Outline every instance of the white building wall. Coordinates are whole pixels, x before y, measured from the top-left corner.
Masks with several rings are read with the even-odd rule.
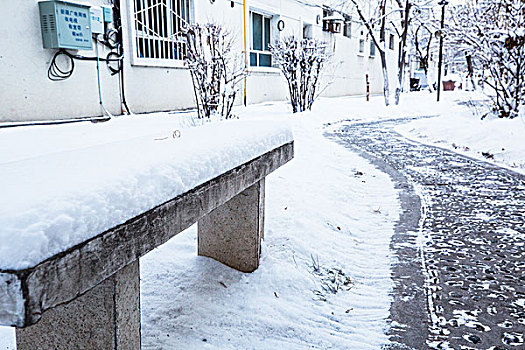
[[[288,36],[292,35],[302,37],[303,24],[308,24],[312,25],[313,33],[313,37],[318,37],[321,32],[321,26],[315,22],[317,15],[322,16],[322,9],[318,7],[305,5],[293,0],[268,0],[264,1],[260,0],[246,0],[246,7],[248,50],[250,49],[250,40],[252,36],[249,20],[249,11],[251,11],[272,16],[271,21],[271,41],[275,42]],[[270,67],[250,67],[248,70],[247,87],[247,103],[258,103],[270,100],[285,100],[289,98],[289,94],[287,84],[285,79],[278,68]],[[276,24],[281,20],[284,22],[284,29],[279,31]]]
[[[95,62],[75,61],[75,72],[68,80],[57,82],[50,81],[47,76],[48,66],[56,50],[43,49],[42,44],[38,5],[36,0],[30,1],[2,1],[0,7],[0,76],[0,121],[17,121],[59,119],[81,116],[92,116],[101,115],[98,99],[97,79],[96,75]],[[118,77],[111,77],[103,62],[101,73],[103,81],[102,88],[104,101],[113,113],[120,113],[118,87]],[[92,56],[95,52],[80,51],[79,53]],[[101,49],[101,56],[105,56],[108,52]],[[103,1],[93,1],[94,4],[101,4]]]
[[[67,80],[54,82],[47,79],[47,72],[51,59],[56,51],[42,48],[38,4],[37,0],[18,1],[3,1],[1,5],[0,20],[4,25],[0,26],[0,78],[3,83],[0,87],[0,122],[50,120],[97,116],[103,115],[98,99],[96,63],[76,60],[74,74]],[[381,93],[383,88],[380,58],[377,53],[374,59],[369,57],[369,41],[366,42],[364,55],[358,55],[360,28],[354,24],[351,39],[339,34],[332,34],[322,31],[322,8],[318,6],[308,6],[295,0],[246,0],[246,30],[248,50],[250,49],[251,35],[249,10],[272,16],[271,23],[272,42],[289,35],[302,36],[303,24],[311,24],[313,37],[327,41],[335,50],[335,55],[323,78],[324,86],[330,83],[324,91],[325,96],[339,96],[366,93],[365,74],[369,72],[371,93]],[[126,100],[131,110],[136,113],[181,109],[194,107],[194,96],[189,73],[182,63],[170,67],[141,65],[133,59],[133,39],[130,29],[134,25],[130,13],[133,0],[121,0],[121,10],[125,56],[124,72]],[[197,22],[210,21],[224,25],[234,33],[237,41],[237,51],[239,58],[243,61],[243,9],[241,0],[228,1],[216,0],[213,4],[208,0],[194,0],[194,17]],[[254,67],[248,69],[246,88],[248,103],[288,99],[287,85],[279,70],[272,67]],[[101,62],[101,78],[103,102],[112,114],[121,114],[119,79],[117,75],[111,77],[105,63]],[[281,33],[277,28],[278,20],[283,20],[286,25]],[[242,102],[244,84],[240,85],[238,104]],[[96,5],[106,4],[105,0],[91,0],[89,4]],[[94,56],[94,51],[78,51],[80,55]],[[109,52],[99,44],[101,58]],[[390,60],[397,54],[397,50],[391,52],[387,49]],[[394,74],[395,64],[389,64],[390,74]],[[391,79],[391,88],[395,88],[395,81]]]

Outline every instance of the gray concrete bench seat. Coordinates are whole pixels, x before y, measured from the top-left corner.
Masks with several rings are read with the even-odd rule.
[[[239,271],[251,272],[258,268],[261,242],[263,235],[265,176],[293,158],[293,141],[281,145],[204,183],[112,228],[32,266],[24,269],[0,269],[0,325],[16,326],[17,349],[140,349],[140,287],[139,258],[170,239],[193,224],[198,222],[198,254],[213,258]]]

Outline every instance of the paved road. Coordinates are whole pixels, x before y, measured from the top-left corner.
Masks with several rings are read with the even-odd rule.
[[[390,246],[397,260],[393,265],[394,299],[391,309],[391,338],[394,344],[387,349],[524,349],[525,323],[525,177],[504,169],[441,149],[408,141],[392,130],[395,125],[409,121],[409,118],[379,122],[337,126],[327,136],[349,148],[356,150],[392,177],[399,191],[403,211]]]

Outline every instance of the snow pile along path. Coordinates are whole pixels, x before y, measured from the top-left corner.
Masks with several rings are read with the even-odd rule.
[[[509,168],[525,175],[525,112],[513,119],[504,119],[491,116],[481,120],[483,110],[471,99],[483,99],[484,97],[477,93],[459,93],[452,95],[444,96],[448,99],[441,103],[450,107],[445,111],[441,110],[439,117],[419,120],[407,124],[398,126],[396,130],[407,138],[426,144],[442,147],[467,156],[497,164],[497,165]]]
[[[0,130],[0,193],[0,269],[21,269],[33,266],[50,257],[130,219],[227,171],[292,140],[291,130],[282,123],[278,124],[259,121],[232,121],[179,130],[180,133],[173,134],[181,125],[167,115],[149,119],[149,125],[130,116],[103,124],[80,124],[9,129]]]
[[[196,227],[192,227],[163,246],[144,257],[141,262],[142,288],[143,349],[306,349],[378,349],[389,341],[385,333],[391,300],[392,282],[390,275],[391,261],[389,247],[398,213],[397,195],[389,178],[357,155],[323,138],[321,125],[323,121],[331,121],[334,115],[323,112],[286,117],[294,121],[295,159],[269,176],[266,185],[266,200],[265,237],[260,268],[252,274],[244,274],[233,270],[211,259],[196,256]],[[258,115],[257,107],[249,107],[250,116]],[[282,124],[281,116],[265,117]],[[266,112],[274,107],[264,107]]]

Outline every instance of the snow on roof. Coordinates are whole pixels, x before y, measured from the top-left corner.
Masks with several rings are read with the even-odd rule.
[[[43,126],[0,129],[0,224],[0,269],[21,269],[33,266],[42,261],[136,216],[266,152],[292,140],[291,130],[281,124],[259,121],[229,121],[182,129],[180,138],[173,138],[173,131],[180,128],[175,116],[164,115],[154,117],[124,117],[102,124],[85,123],[53,126]]]
[[[340,21],[344,21],[345,19],[339,12],[335,12],[331,15],[323,18],[323,20],[329,20]]]

